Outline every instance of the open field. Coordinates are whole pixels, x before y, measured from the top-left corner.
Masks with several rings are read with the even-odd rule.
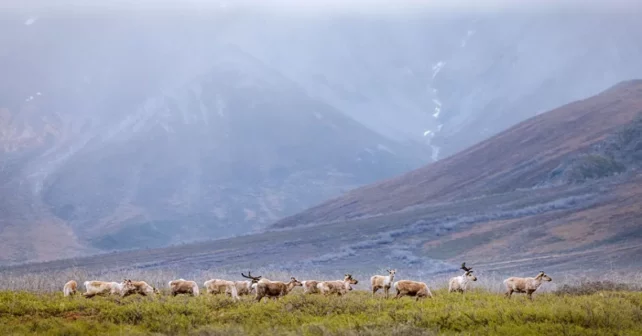
[[[543,284],[534,294],[534,301],[529,302],[524,294],[514,294],[510,301],[503,296],[501,282],[505,276],[496,274],[478,275],[478,279],[467,294],[446,293],[447,279],[454,274],[415,280],[426,281],[435,297],[417,301],[409,297],[385,300],[380,290],[373,299],[369,291],[369,273],[355,276],[360,281],[353,291],[342,297],[303,294],[300,286],[278,301],[254,302],[254,295],[242,296],[239,303],[228,297],[208,295],[203,288],[199,297],[184,296],[170,297],[166,281],[180,277],[171,270],[156,271],[107,272],[100,276],[88,274],[81,270],[49,274],[0,275],[0,335],[7,335],[282,335],[471,335],[642,335],[642,273],[606,273],[599,277],[578,276],[571,273],[552,275],[553,282]],[[144,280],[160,289],[162,293],[153,297],[131,296],[126,297],[106,296],[87,299],[81,296],[63,297],[61,289],[63,283],[72,278],[79,282],[79,292],[84,292],[82,281],[92,279],[115,281],[124,277]],[[318,274],[297,274],[298,280],[334,278]],[[273,280],[285,280],[290,274],[270,272],[262,274]],[[195,280],[200,284],[214,275],[210,273],[186,278]],[[216,277],[240,281],[240,275],[216,274]],[[399,275],[395,280],[410,278]],[[514,274],[520,276],[535,276],[530,274]]]
[[[583,295],[552,293],[536,294],[533,302],[528,302],[525,296],[515,296],[510,302],[500,294],[483,290],[475,290],[464,295],[447,293],[445,289],[433,290],[435,297],[418,302],[411,298],[385,300],[380,296],[372,298],[367,291],[354,291],[343,297],[327,297],[304,295],[298,289],[277,302],[255,303],[251,297],[244,297],[240,303],[221,296],[203,295],[196,297],[179,296],[172,297],[164,293],[154,298],[134,296],[124,298],[112,297],[99,297],[88,299],[78,296],[66,299],[61,293],[0,292],[0,335],[94,335],[266,335],[438,335],[642,335],[642,293],[629,291],[604,291]]]

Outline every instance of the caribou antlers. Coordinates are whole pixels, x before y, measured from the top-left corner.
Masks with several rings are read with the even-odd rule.
[[[472,272],[472,267],[467,267],[465,266],[465,262],[463,262],[461,266],[462,267],[460,268],[466,272]]]
[[[241,273],[242,276],[246,278],[251,279],[254,281],[258,281],[263,277],[261,276],[255,277],[251,276],[251,272],[248,272],[248,273],[247,277],[245,274]]]

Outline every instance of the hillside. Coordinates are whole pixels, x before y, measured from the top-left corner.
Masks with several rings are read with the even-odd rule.
[[[593,97],[568,104],[546,113],[529,119],[489,139],[434,164],[385,181],[353,190],[341,197],[330,200],[303,212],[277,222],[274,227],[286,227],[301,224],[348,219],[398,211],[411,206],[439,202],[445,202],[508,192],[518,189],[532,188],[544,182],[553,169],[579,152],[586,151],[622,126],[633,121],[642,111],[642,81],[636,80],[621,83]]]
[[[417,167],[428,160],[428,152],[421,148],[392,141],[354,121],[327,104],[311,98],[294,83],[240,50],[231,47],[219,49],[215,64],[208,72],[169,92],[148,98],[140,105],[121,115],[93,114],[99,121],[74,129],[74,123],[83,113],[55,114],[48,110],[47,99],[35,100],[19,110],[4,109],[0,121],[3,149],[2,201],[1,238],[10,242],[1,248],[3,261],[39,260],[85,253],[145,247],[158,247],[180,242],[218,238],[252,231],[344,191]]]
[[[637,19],[641,6],[628,2],[626,11],[605,7],[598,10],[587,4],[566,10],[551,7],[533,11],[503,10],[490,14],[463,10],[459,13],[442,15],[439,11],[430,10],[406,16],[396,14],[352,17],[342,16],[321,19],[260,16],[245,18],[234,23],[233,34],[223,37],[238,44],[303,86],[310,95],[320,98],[380,133],[398,139],[415,139],[431,146],[433,157],[441,159],[461,151],[526,119],[570,102],[594,95],[620,81],[642,77],[642,64],[636,60],[642,57],[642,23]],[[257,22],[262,22],[260,32],[251,29]]]
[[[245,269],[297,271],[313,269],[320,272],[368,272],[393,266],[402,270],[404,276],[419,276],[456,270],[460,261],[465,260],[482,272],[523,272],[544,266],[547,272],[596,271],[642,267],[642,261],[637,257],[642,251],[642,232],[639,225],[642,176],[638,173],[641,135],[638,128],[642,120],[642,80],[621,83],[593,97],[566,105],[523,122],[492,138],[440,162],[382,182],[356,189],[340,197],[278,222],[268,231],[238,237],[160,249],[151,249],[18,266],[8,269],[17,272],[48,271],[79,267],[92,270],[137,268],[154,269],[171,267],[175,272],[216,271],[235,273]],[[585,159],[597,155],[612,160],[614,169],[602,170],[603,174],[595,177]],[[585,179],[559,178],[578,175],[564,173],[578,168]]]
[[[203,8],[178,5],[173,11],[153,10],[123,5],[119,10],[98,9],[108,3],[49,11],[36,3],[23,7],[20,3],[0,15],[0,78],[0,238],[8,242],[0,247],[0,263],[46,260],[134,248],[150,248],[256,232],[281,219],[352,189],[396,175],[449,156],[523,120],[560,105],[595,94],[618,81],[642,76],[640,22],[634,10],[615,11],[607,6],[597,11],[589,6],[568,11],[553,7],[531,13],[509,10],[492,13],[462,10],[444,16],[432,10],[388,13],[322,15],[317,12],[304,15],[232,4]],[[480,187],[475,180],[486,176],[465,175],[467,185],[443,180],[438,189],[417,198],[416,190],[409,192],[410,198],[381,211],[386,212],[436,199],[449,200],[474,195],[486,187],[488,193],[511,189],[513,182],[508,177]],[[304,222],[342,218],[333,212]],[[562,179],[568,179],[576,169],[566,169]],[[558,183],[559,177],[551,177],[550,185]],[[575,164],[587,168],[594,163]],[[66,9],[78,15],[64,15]]]

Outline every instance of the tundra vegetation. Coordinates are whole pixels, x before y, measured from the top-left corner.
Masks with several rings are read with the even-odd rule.
[[[474,335],[642,335],[642,274],[617,276],[589,277],[554,274],[555,281],[543,283],[533,295],[536,300],[530,301],[525,294],[508,300],[504,295],[503,281],[508,274],[491,274],[482,272],[475,286],[467,289],[466,295],[448,292],[450,275],[431,277],[408,275],[402,270],[403,277],[426,282],[433,295],[417,302],[411,297],[383,299],[386,294],[378,292],[373,299],[368,283],[353,284],[349,295],[306,295],[298,285],[277,300],[257,304],[254,295],[245,295],[236,300],[229,295],[172,295],[168,279],[181,279],[181,275],[162,273],[155,277],[153,272],[122,275],[138,279],[144,279],[161,293],[153,295],[98,295],[90,299],[77,295],[65,297],[60,285],[71,279],[45,274],[13,277],[0,273],[0,335],[232,335],[261,335],[268,334],[291,335]],[[79,273],[76,279],[79,284],[88,279],[116,279],[117,273],[93,277]],[[291,278],[289,273],[266,273],[271,280],[260,282],[266,284]],[[213,278],[212,274],[196,276],[190,274],[183,277],[200,283]],[[323,279],[317,274],[296,274],[309,279]],[[231,281],[238,279],[238,274],[219,274]],[[368,278],[365,274],[358,273],[355,278]],[[78,286],[79,295],[85,288]],[[180,280],[181,285],[192,282]],[[254,277],[258,283],[264,278]]]

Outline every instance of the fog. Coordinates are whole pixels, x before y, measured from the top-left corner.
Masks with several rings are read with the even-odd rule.
[[[639,1],[631,0],[615,0],[611,1],[597,0],[552,0],[530,1],[500,0],[485,1],[457,0],[357,0],[350,1],[332,0],[183,0],[117,0],[103,1],[63,0],[59,1],[35,0],[7,0],[0,3],[0,10],[17,12],[36,11],[41,14],[48,13],[103,13],[111,11],[125,12],[130,11],[185,11],[198,12],[220,10],[257,10],[284,13],[319,15],[325,15],[329,13],[375,14],[382,15],[397,13],[416,13],[416,11],[461,13],[462,11],[473,12],[491,12],[508,10],[524,12],[531,11],[569,9],[573,10],[584,9],[607,11],[630,11],[632,7],[640,8]]]
[[[642,77],[642,30],[638,1],[383,1],[210,1],[8,1],[0,2],[0,174],[2,239],[13,242],[5,260],[38,259],[52,251],[69,253],[155,246],[248,233],[359,186],[388,178],[450,156],[525,119],[594,94],[624,80]],[[27,226],[38,232],[40,223],[48,223],[58,234],[35,239],[19,229]]]

